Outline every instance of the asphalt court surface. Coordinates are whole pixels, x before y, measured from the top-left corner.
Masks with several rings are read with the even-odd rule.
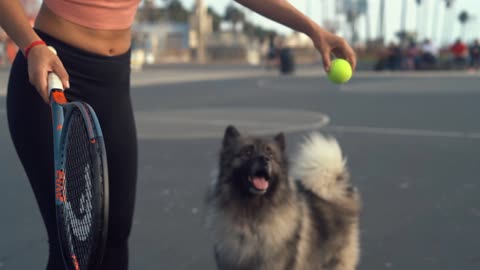
[[[480,269],[480,237],[477,231],[480,226],[480,190],[478,173],[480,166],[479,75],[451,75],[407,74],[359,75],[346,85],[335,86],[327,82],[324,77],[305,72],[283,77],[257,69],[237,71],[243,75],[239,78],[235,67],[230,67],[226,76],[213,76],[221,71],[197,71],[194,82],[186,78],[159,81],[155,79],[164,76],[183,76],[167,69],[150,70],[134,75],[132,92],[139,138],[139,179],[136,210],[131,238],[131,269],[214,269],[210,236],[204,225],[204,192],[212,178],[211,174],[216,165],[221,136],[226,125],[235,124],[247,133],[270,134],[286,130],[288,152],[294,151],[297,143],[312,129],[337,137],[340,142],[352,173],[353,181],[361,191],[363,199],[361,234],[362,255],[360,269]],[[0,269],[42,269],[46,259],[46,243],[45,232],[28,183],[13,149],[7,129],[4,97],[0,97],[0,169],[2,173],[0,180]]]

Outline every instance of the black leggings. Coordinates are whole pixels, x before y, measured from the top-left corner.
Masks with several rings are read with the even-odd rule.
[[[91,53],[75,48],[41,32],[37,31],[44,41],[55,48],[70,77],[71,89],[64,91],[68,100],[80,100],[88,102],[96,112],[103,130],[107,152],[110,187],[110,205],[107,249],[101,270],[113,269],[118,270],[128,269],[128,239],[131,229],[135,197],[137,170],[137,144],[134,120],[130,96],[130,52],[114,57],[103,56]],[[8,85],[7,110],[10,133],[20,160],[26,172],[38,204],[48,233],[49,255],[47,270],[64,270],[57,234],[55,217],[54,174],[52,130],[50,107],[44,103],[40,96],[28,80],[27,65],[25,58],[19,52],[12,66]]]

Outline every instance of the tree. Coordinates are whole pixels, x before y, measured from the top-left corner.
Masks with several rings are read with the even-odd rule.
[[[428,29],[430,17],[429,16],[430,4],[430,0],[422,0],[421,3],[421,4],[423,7],[420,16],[421,16],[422,24],[422,29],[423,35],[425,39],[430,39],[429,32],[429,27]],[[435,1],[439,1],[437,0],[432,0]]]
[[[416,27],[417,37],[420,37],[420,33],[421,17],[421,12],[422,0],[415,0],[416,2]]]
[[[237,24],[245,21],[245,14],[239,9],[233,5],[229,5],[226,9],[224,19],[227,21],[231,22],[233,26],[235,33],[237,30]]]
[[[468,12],[464,10],[459,14],[458,19],[462,26],[462,37],[466,36],[465,35],[466,26],[469,21],[470,23],[471,17],[471,16]]]
[[[277,36],[277,32],[273,30],[271,30],[265,29],[260,26],[255,26],[254,34],[255,36],[256,37],[263,41],[264,40],[268,39],[266,38]]]
[[[220,26],[222,19],[221,15],[218,14],[215,10],[210,7],[207,8],[207,12],[212,18],[213,30],[214,32],[218,32],[220,30]]]
[[[403,0],[402,2],[401,25],[401,31],[406,31],[406,27],[407,9],[408,9],[407,0]]]
[[[245,21],[243,25],[243,31],[247,36],[251,37],[255,36],[255,30],[256,26],[252,23],[248,21]]]
[[[157,21],[161,18],[162,14],[161,15],[161,10],[155,5],[154,0],[147,0],[143,2],[145,3],[144,4],[140,11],[139,9],[138,16],[138,20],[141,22],[153,23],[153,22]]]
[[[384,22],[385,16],[385,0],[380,0],[379,5],[380,3],[379,10],[379,26],[378,31],[379,31],[378,35],[382,41],[385,39],[385,26]]]
[[[451,31],[451,25],[452,27],[451,21],[452,17],[451,15],[453,7],[454,1],[455,0],[444,0],[445,4],[445,9],[444,22],[443,31],[442,31],[444,34],[443,40],[448,42],[450,38],[449,34]]]
[[[179,22],[187,22],[189,17],[189,13],[184,7],[182,3],[178,0],[170,0],[166,7],[167,17],[168,21]]]
[[[358,41],[358,34],[356,26],[357,24],[356,22],[358,17],[358,13],[356,9],[354,8],[349,8],[346,13],[347,21],[350,25],[351,31],[351,43],[354,44]]]
[[[368,8],[368,1],[364,0],[343,0],[343,5],[345,8],[347,22],[350,24],[351,32],[351,42],[355,44],[358,40],[357,20],[360,16],[365,15],[367,19],[366,22],[366,39],[370,38],[369,37],[369,31]]]

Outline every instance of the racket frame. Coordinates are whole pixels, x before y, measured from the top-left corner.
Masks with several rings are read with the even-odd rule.
[[[68,137],[68,129],[64,129],[68,124],[74,110],[78,109],[81,113],[87,128],[88,135],[91,143],[95,143],[100,145],[102,169],[103,181],[103,196],[97,198],[103,206],[102,213],[103,217],[103,221],[100,233],[101,240],[97,243],[95,260],[92,269],[84,269],[89,270],[98,269],[102,261],[105,249],[108,232],[109,202],[109,190],[107,158],[103,136],[99,122],[94,111],[89,104],[77,101],[73,102],[68,102],[64,94],[63,84],[59,78],[55,73],[49,73],[48,78],[48,86],[52,116],[54,147],[55,190],[55,198],[57,223],[59,219],[59,211],[67,201],[65,194],[65,164],[66,160],[65,153],[65,141]],[[60,243],[64,262],[67,269],[72,264],[75,270],[80,270],[78,263],[77,258],[71,249],[67,249],[67,243]],[[60,226],[58,226],[58,235],[59,239],[63,239]],[[71,262],[67,262],[67,258],[71,258]]]

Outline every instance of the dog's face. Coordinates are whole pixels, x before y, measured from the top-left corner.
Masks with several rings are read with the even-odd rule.
[[[232,187],[231,191],[240,195],[255,196],[261,196],[274,191],[278,186],[280,181],[284,181],[287,165],[284,151],[285,149],[285,139],[283,133],[278,134],[272,138],[242,136],[234,126],[228,126],[225,132],[220,158],[221,180]]]

